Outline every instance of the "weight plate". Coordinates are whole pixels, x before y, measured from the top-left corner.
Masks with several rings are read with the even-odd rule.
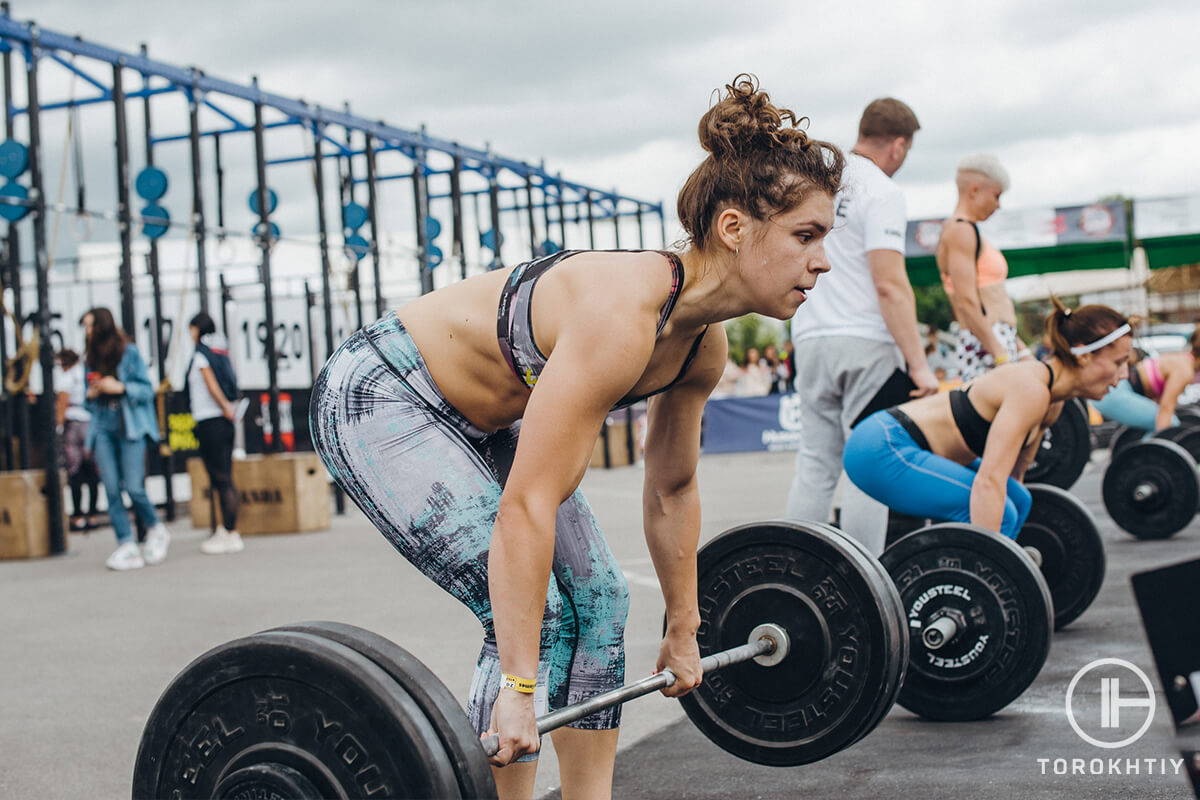
[[[139,172],[135,179],[134,186],[136,193],[143,199],[151,203],[158,200],[164,196],[168,188],[169,183],[167,175],[162,169],[152,166],[148,166]]]
[[[444,259],[444,252],[436,245],[429,245],[427,249],[427,257],[429,268],[435,268],[441,265]]]
[[[1043,439],[1024,477],[1028,482],[1049,484],[1068,489],[1076,482],[1090,459],[1091,449],[1090,432],[1086,409],[1080,400],[1072,400],[1065,402],[1058,420],[1043,434]]]
[[[1177,405],[1175,413],[1180,420],[1183,426],[1200,426],[1200,407],[1193,405]]]
[[[274,222],[270,222],[268,228],[269,234],[267,238],[270,240],[276,240],[280,238],[281,234],[281,230],[278,224]],[[263,228],[261,222],[254,224],[251,229],[252,235],[257,238],[262,236]]]
[[[1092,515],[1080,501],[1064,490],[1050,485],[1030,484],[1028,488],[1033,497],[1032,509],[1016,540],[1019,546],[1036,548],[1041,558],[1040,570],[1049,588],[1053,602],[1055,630],[1060,629],[1079,617],[1093,602],[1102,585],[1106,570],[1106,558],[1102,539]]]
[[[328,639],[350,648],[379,666],[401,685],[421,709],[438,735],[456,773],[461,794],[465,798],[490,798],[498,795],[490,767],[483,755],[478,735],[470,724],[461,706],[447,687],[418,659],[403,648],[381,635],[344,623],[318,621],[292,624],[279,629],[300,632]]]
[[[28,149],[24,144],[11,139],[0,142],[0,176],[10,179],[14,179],[24,173],[28,166]]]
[[[898,686],[905,659],[902,646],[888,647],[889,629],[894,626],[895,606],[886,596],[893,588],[856,548],[822,526],[778,521],[735,527],[706,544],[697,555],[701,622],[697,637],[702,656],[743,644],[755,626],[770,621],[786,629],[791,643],[789,654],[780,664],[768,668],[752,662],[733,665],[707,676],[700,687],[680,700],[688,716],[711,741],[736,756],[762,765],[789,766],[811,763],[846,748],[864,734],[864,728],[895,700],[881,687]]]
[[[889,510],[887,529],[885,539],[885,549],[890,546],[896,541],[913,532],[930,524],[930,520],[902,514],[893,510]]]
[[[170,219],[169,211],[163,207],[152,203],[141,210],[142,224],[142,234],[151,239],[161,238],[169,229]]]
[[[912,533],[888,549],[880,559],[895,580],[906,612],[910,640],[908,672],[897,702],[920,716],[935,720],[962,721],[985,718],[1008,705],[1034,681],[1049,652],[1053,621],[1051,599],[1046,583],[1025,552],[1013,541],[994,533],[959,523],[940,523]],[[939,647],[926,642],[927,629],[938,629],[945,621],[953,622],[953,630],[942,629],[944,641]]]
[[[1159,539],[1168,538],[1186,526],[1194,518],[1200,498],[1200,482],[1197,477],[1195,460],[1180,445],[1160,439],[1149,439],[1124,449],[1113,458],[1103,478],[1102,495],[1106,510],[1119,527],[1139,539]]]
[[[1172,427],[1156,432],[1152,438],[1160,439],[1178,444],[1185,449],[1194,461],[1200,462],[1200,426],[1193,426],[1185,424],[1177,427]]]
[[[344,227],[352,231],[357,231],[368,219],[368,212],[366,208],[360,204],[354,203],[348,203],[343,209],[343,223]]]
[[[0,197],[14,202],[6,202],[0,201],[0,218],[10,222],[20,221],[32,210],[32,206],[27,204],[28,196],[28,189],[23,185],[10,180],[0,187]]]
[[[218,788],[231,789],[230,782],[250,788],[250,796],[271,796],[265,791],[291,785],[316,797],[460,797],[455,772],[435,730],[416,703],[391,676],[367,658],[336,642],[303,633],[270,631],[220,645],[192,662],[170,684],[150,714],[135,762],[133,798],[219,797]]]
[[[272,213],[276,210],[278,203],[278,196],[274,190],[268,188],[267,199],[267,208],[266,210],[268,215]],[[252,214],[259,215],[258,198],[258,189],[253,189],[248,197],[248,205]]]
[[[442,229],[442,225],[439,220],[431,216],[426,218],[426,237],[431,242],[440,236]]]
[[[855,741],[860,740],[873,730],[886,716],[894,704],[894,700],[907,668],[907,656],[908,636],[905,624],[904,609],[891,577],[878,559],[862,544],[852,537],[831,525],[820,526],[836,536],[844,538],[845,542],[859,550],[869,567],[873,569],[882,581],[881,586],[886,586],[889,590],[881,592],[891,607],[888,643],[889,652],[894,650],[901,655],[902,669],[888,672],[890,680],[883,688],[879,696],[887,702],[880,702],[876,714],[867,720]]]
[[[554,241],[550,239],[545,239],[540,245],[540,255],[550,255],[559,252],[562,248]]]
[[[344,248],[348,254],[356,260],[361,260],[370,250],[370,243],[362,236],[358,234],[353,234],[346,237],[344,241]]]
[[[1135,428],[1121,426],[1114,435],[1110,447],[1110,457],[1114,457],[1128,447],[1141,441],[1146,437],[1147,431]]]

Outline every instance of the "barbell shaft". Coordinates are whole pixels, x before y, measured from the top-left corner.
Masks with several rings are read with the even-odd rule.
[[[677,678],[668,668],[659,672],[635,682],[541,716],[537,720],[537,729],[540,736],[602,710],[671,686]],[[773,653],[777,645],[771,637],[763,636],[756,641],[706,656],[700,662],[702,674],[707,674],[730,665],[747,661],[759,656]],[[499,751],[499,735],[493,734],[480,740],[485,753],[489,758]]]

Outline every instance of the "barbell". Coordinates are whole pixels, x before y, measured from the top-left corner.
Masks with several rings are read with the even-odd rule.
[[[486,756],[497,742],[480,739],[448,688],[410,652],[376,634],[343,623],[309,622],[270,630],[222,644],[197,658],[176,676],[151,711],[138,751],[133,779],[133,798],[278,796],[293,797],[495,797],[496,790]],[[858,544],[829,526],[789,522],[772,522],[736,527],[709,542],[698,551],[699,646],[706,680],[680,701],[687,715],[709,739],[732,754],[757,763],[786,767],[814,762],[849,747],[873,730],[897,699],[908,659],[908,641],[899,594],[882,566]],[[539,718],[540,733],[670,685],[675,676],[664,672]]]

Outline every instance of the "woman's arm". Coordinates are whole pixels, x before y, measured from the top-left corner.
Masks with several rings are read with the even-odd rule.
[[[1158,402],[1158,408],[1155,420],[1155,430],[1162,430],[1172,425],[1180,395],[1193,380],[1195,376],[1194,372],[1172,359],[1165,371],[1163,391]],[[1160,359],[1159,366],[1163,370],[1163,363],[1166,359]]]
[[[234,416],[234,406],[225,396],[215,376],[214,370],[209,366],[201,366],[200,371],[206,387],[213,399],[222,410],[222,413],[225,418],[232,420]]]
[[[715,325],[710,328],[686,380],[668,392],[651,399],[648,411],[643,508],[645,537],[661,586],[666,607],[667,627],[656,668],[671,667],[678,677],[676,684],[663,692],[669,696],[679,696],[697,685],[701,676],[695,671],[698,654],[695,636],[699,623],[696,562],[701,516],[700,498],[696,478],[702,416],[706,400],[722,375],[727,357],[727,341],[723,326]]]
[[[1011,473],[1011,477],[1018,481],[1024,481],[1025,474],[1041,446],[1046,430],[1056,423],[1061,414],[1063,406],[1063,400],[1051,404],[1048,412],[1032,441],[1020,453]]]
[[[502,672],[528,679],[537,677],[540,632],[555,543],[555,525],[558,506],[575,491],[588,465],[598,433],[611,407],[633,388],[649,362],[655,343],[655,323],[668,286],[665,271],[660,292],[643,272],[629,271],[629,280],[613,280],[622,270],[600,268],[574,282],[575,275],[562,274],[559,284],[539,298],[559,310],[547,318],[543,343],[552,341],[551,353],[526,406],[514,461],[500,501],[488,558],[489,593]],[[500,764],[538,748],[531,696],[502,691],[493,714],[493,725],[501,736],[500,749],[493,763]]]
[[[1050,393],[1047,387],[1030,376],[1029,379],[1012,381],[1004,390],[999,408],[991,424],[980,466],[972,485],[970,504],[971,524],[1000,532],[1005,503],[1007,479],[1013,472],[1029,432],[1045,418],[1050,404]]]
[[[942,235],[942,242],[945,246],[947,276],[954,290],[950,300],[956,319],[973,333],[987,351],[995,357],[1004,354],[1005,350],[995,335],[983,311],[978,289],[975,257],[976,241],[974,230],[967,225],[953,225],[945,228]]]
[[[146,367],[135,344],[129,343],[118,369],[120,387],[113,393],[125,395],[128,401],[135,403],[150,403],[154,396],[154,388],[150,381]]]

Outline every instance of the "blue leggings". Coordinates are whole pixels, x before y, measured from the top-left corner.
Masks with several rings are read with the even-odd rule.
[[[487,730],[501,675],[489,596],[487,567],[489,547],[502,491],[516,448],[520,424],[487,435],[472,426],[441,394],[413,341],[393,312],[353,335],[330,357],[314,386],[309,412],[314,444],[331,475],[403,557],[467,607],[481,622],[485,635],[469,696],[468,715],[479,733]],[[628,585],[583,495],[578,490],[558,507],[554,556],[543,619],[535,704],[540,714],[621,686],[624,679],[624,629],[628,608]],[[571,728],[610,729],[619,725],[620,705],[572,723]]]
[[[898,513],[940,521],[970,522],[970,495],[979,460],[968,467],[923,449],[901,423],[886,411],[879,411],[860,423],[852,432],[844,451],[845,472],[859,489]],[[1014,540],[1024,524],[1032,504],[1031,494],[1020,482],[1010,477],[1007,482],[1005,506],[1000,533]]]
[[[1099,401],[1092,401],[1095,408],[1107,419],[1115,421],[1127,427],[1153,432],[1155,428],[1155,420],[1158,410],[1158,402],[1136,392],[1128,380],[1122,380],[1117,386],[1108,392],[1104,398]],[[1176,426],[1180,424],[1178,417],[1173,417],[1171,424]]]

